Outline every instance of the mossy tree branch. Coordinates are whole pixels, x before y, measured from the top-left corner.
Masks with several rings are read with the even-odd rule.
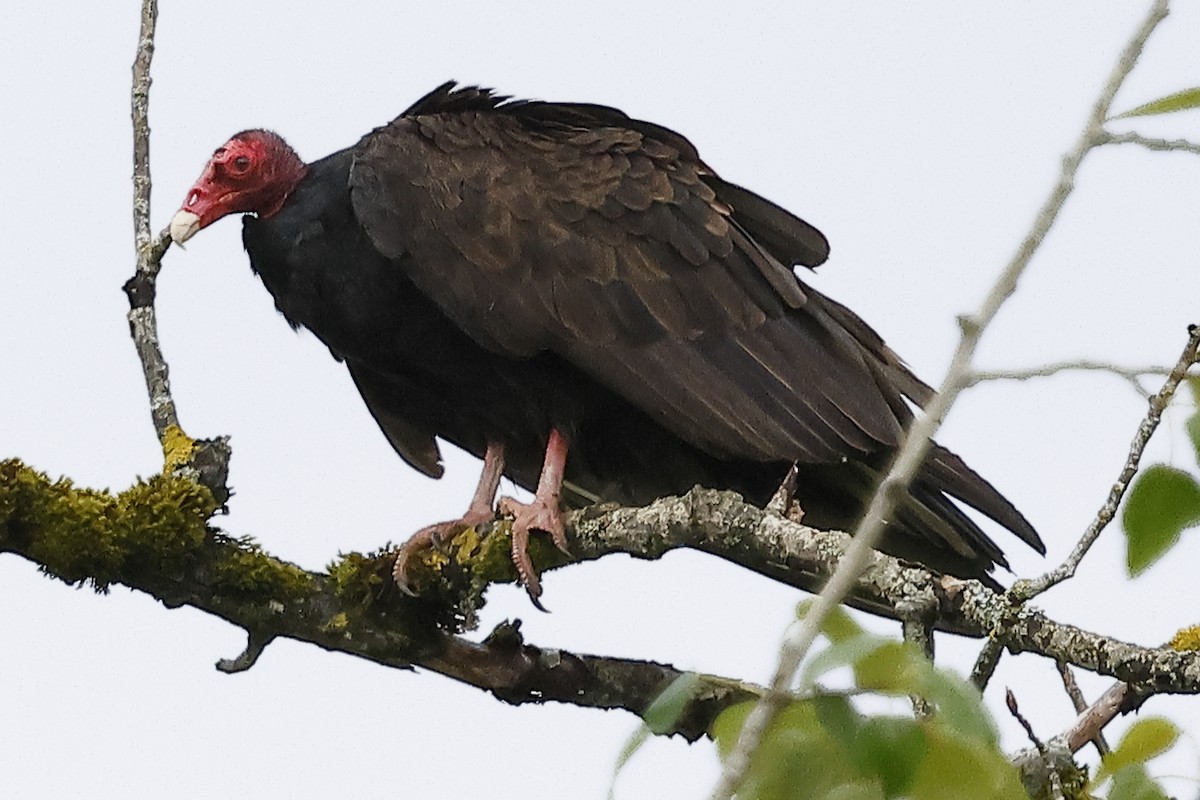
[[[310,572],[271,556],[251,542],[232,538],[207,525],[219,506],[208,489],[187,476],[162,473],[117,494],[75,487],[68,479],[53,480],[15,460],[0,461],[0,552],[15,553],[37,564],[44,573],[71,584],[89,584],[101,592],[118,583],[148,593],[172,608],[186,605],[211,613],[248,631],[250,645],[241,657],[217,665],[226,672],[248,667],[268,641],[284,636],[395,668],[422,667],[488,691],[501,700],[514,704],[562,701],[585,707],[626,710],[641,715],[661,690],[683,673],[670,665],[573,653],[526,644],[516,623],[504,623],[480,644],[452,634],[465,620],[448,612],[444,596],[434,590],[428,597],[410,598],[397,589],[390,577],[394,554],[350,555],[331,565],[328,573]],[[757,696],[758,687],[712,676],[702,676],[694,699],[670,731],[694,740],[705,734],[716,715],[726,707]]]
[[[247,653],[220,666],[227,671],[248,668],[265,645],[278,636],[295,639],[397,668],[420,666],[478,687],[510,703],[561,701],[585,707],[620,708],[639,714],[680,671],[668,665],[571,653],[526,644],[517,623],[502,625],[480,644],[455,635],[472,624],[487,583],[512,579],[505,521],[480,534],[470,530],[426,565],[425,590],[417,599],[401,593],[390,579],[392,553],[351,554],[330,565],[326,573],[310,572],[272,557],[250,541],[231,538],[207,524],[219,506],[208,489],[187,476],[160,474],[117,495],[75,487],[67,480],[53,481],[15,460],[0,461],[0,549],[35,561],[45,573],[72,584],[89,583],[102,592],[115,582],[149,593],[169,607],[187,605],[212,613],[249,632]],[[814,530],[745,503],[734,493],[697,489],[680,498],[665,498],[644,508],[588,508],[567,517],[571,549],[587,560],[617,551],[651,559],[680,546],[721,555],[755,571],[797,583],[833,573],[850,543],[847,534]],[[1200,654],[1134,646],[1050,620],[1033,608],[1014,609],[1006,599],[974,581],[957,581],[875,552],[855,589],[861,602],[926,608],[945,624],[970,635],[992,635],[1013,652],[1031,652],[1123,680],[1147,692],[1200,693]],[[718,677],[705,677],[695,700],[671,731],[693,739],[704,734],[718,711],[759,694],[760,688]],[[534,552],[540,567],[553,568],[545,553]]]

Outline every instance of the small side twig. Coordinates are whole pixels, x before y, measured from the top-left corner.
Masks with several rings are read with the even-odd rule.
[[[1065,797],[1062,778],[1058,770],[1054,768],[1053,759],[1046,745],[1036,734],[1031,724],[1021,713],[1014,693],[1010,688],[1006,688],[1005,695],[1006,705],[1009,712],[1023,728],[1034,749],[1042,763],[1043,769],[1038,771],[1044,775],[1044,779],[1049,785],[1050,796],[1056,799]],[[1026,770],[1022,770],[1023,778]]]
[[[903,637],[906,642],[918,648],[929,661],[933,662],[935,655],[935,643],[933,635],[933,622],[936,617],[937,608],[923,608],[914,603],[904,602],[897,607],[898,614],[901,618]],[[924,697],[914,694],[909,696],[916,718],[926,718],[934,712],[931,705]]]
[[[1106,131],[1100,144],[1135,144],[1148,149],[1161,152],[1165,151],[1184,152],[1200,155],[1200,145],[1183,139],[1171,140],[1147,137],[1132,132],[1119,134],[1110,133]]]
[[[1071,700],[1076,712],[1080,715],[1088,708],[1088,704],[1081,691],[1076,680],[1074,673],[1069,664],[1060,660],[1056,664],[1066,692]],[[1110,748],[1101,730],[1097,730],[1095,738],[1091,739],[1101,757],[1105,756],[1110,752]]]
[[[1062,735],[1071,753],[1077,752],[1089,742],[1099,738],[1103,730],[1120,712],[1129,691],[1128,683],[1116,682],[1107,691],[1090,706],[1082,712],[1070,729]]]
[[[996,669],[1003,654],[1004,650],[1002,641],[995,637],[989,637],[976,659],[971,672],[970,681],[981,691],[985,689]]]
[[[1084,359],[1050,363],[1042,366],[1018,369],[996,370],[976,370],[971,372],[964,383],[967,388],[985,382],[1008,380],[1025,381],[1038,378],[1049,377],[1068,371],[1089,371],[1109,373],[1125,380],[1141,395],[1148,398],[1151,394],[1141,384],[1141,377],[1156,375],[1167,375],[1172,368],[1168,366],[1126,367],[1105,362]]]
[[[1036,734],[1032,726],[1024,716],[1020,713],[1018,704],[1014,693],[1010,688],[1006,688],[1005,695],[1007,709],[1011,715],[1015,718],[1025,731],[1028,739],[1040,753],[1045,753],[1046,749],[1045,745]]]
[[[1118,507],[1132,479],[1138,471],[1141,457],[1147,443],[1157,428],[1163,413],[1189,369],[1200,360],[1200,326],[1192,325],[1189,329],[1187,343],[1181,355],[1160,390],[1150,398],[1148,411],[1134,437],[1125,463],[1119,476],[1110,489],[1108,497],[1066,560],[1056,568],[1033,580],[1018,582],[1009,592],[1019,602],[1025,602],[1074,575],[1081,561],[1099,536],[1115,516]]]
[[[1149,398],[1149,411],[1136,433],[1125,465],[1105,502],[1067,560],[1054,570],[1032,581],[1020,581],[1006,594],[1012,601],[1014,610],[1028,600],[1073,575],[1082,559],[1103,530],[1112,519],[1129,484],[1137,470],[1144,447],[1159,423],[1162,413],[1190,368],[1200,360],[1200,329],[1193,325],[1189,330],[1189,340],[1176,366],[1160,370],[1168,376],[1162,388]],[[990,680],[1003,654],[1003,644],[993,636],[985,644],[977,658],[971,673],[971,681],[982,690]]]
[[[1021,725],[1043,764],[1045,777],[1049,784],[1050,796],[1057,799],[1065,796],[1062,785],[1062,778],[1051,762],[1050,754],[1046,745],[1036,734],[1031,724],[1021,713],[1014,693],[1010,688],[1006,688],[1005,695],[1006,705],[1010,714]]]
[[[243,652],[233,659],[219,659],[215,665],[217,670],[227,674],[232,674],[248,670],[254,665],[267,646],[276,638],[273,634],[260,634],[253,631],[248,631],[247,644]]]

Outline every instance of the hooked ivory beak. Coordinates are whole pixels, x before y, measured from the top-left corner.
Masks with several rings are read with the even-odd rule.
[[[200,230],[200,217],[194,213],[181,208],[172,219],[169,228],[171,239],[178,245],[182,245]]]

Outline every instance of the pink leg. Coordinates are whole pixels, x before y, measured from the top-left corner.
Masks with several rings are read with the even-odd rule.
[[[414,595],[407,578],[407,563],[415,553],[434,547],[439,547],[459,532],[469,527],[490,521],[495,518],[493,503],[505,465],[504,445],[494,442],[489,442],[486,449],[481,475],[476,489],[466,513],[459,519],[436,523],[420,530],[401,546],[393,570],[393,577],[400,589],[410,595]]]
[[[538,599],[542,592],[539,579],[527,552],[530,530],[538,530],[548,533],[559,549],[569,556],[559,503],[569,442],[557,429],[551,429],[544,461],[533,501],[527,504],[508,497],[500,498],[500,512],[513,515],[512,538],[512,560],[517,570],[520,582],[525,586],[533,604],[540,610],[545,610]]]

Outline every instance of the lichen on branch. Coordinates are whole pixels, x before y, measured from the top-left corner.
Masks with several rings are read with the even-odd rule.
[[[470,621],[454,601],[453,592],[465,585],[481,595],[488,580],[472,573],[473,564],[489,574],[492,560],[485,555],[503,542],[503,533],[487,546],[460,544],[463,561],[435,576],[433,592],[415,599],[402,594],[391,579],[393,551],[341,556],[325,573],[307,571],[271,556],[250,540],[231,537],[210,525],[219,506],[209,490],[186,475],[158,474],[118,493],[77,487],[68,479],[54,480],[15,459],[0,461],[0,553],[11,552],[35,562],[47,574],[72,584],[88,584],[102,592],[117,582],[148,593],[170,607],[187,605],[212,613],[248,631],[250,644],[244,658],[219,661],[223,671],[249,668],[264,645],[283,636],[358,656],[395,669],[418,665],[488,691],[501,700],[514,704],[559,701],[585,707],[620,708],[641,715],[660,691],[683,673],[670,665],[573,653],[526,644],[516,623],[505,623],[480,644],[452,634]],[[758,687],[715,676],[700,676],[696,696],[668,732],[699,739],[723,708],[757,697]]]

